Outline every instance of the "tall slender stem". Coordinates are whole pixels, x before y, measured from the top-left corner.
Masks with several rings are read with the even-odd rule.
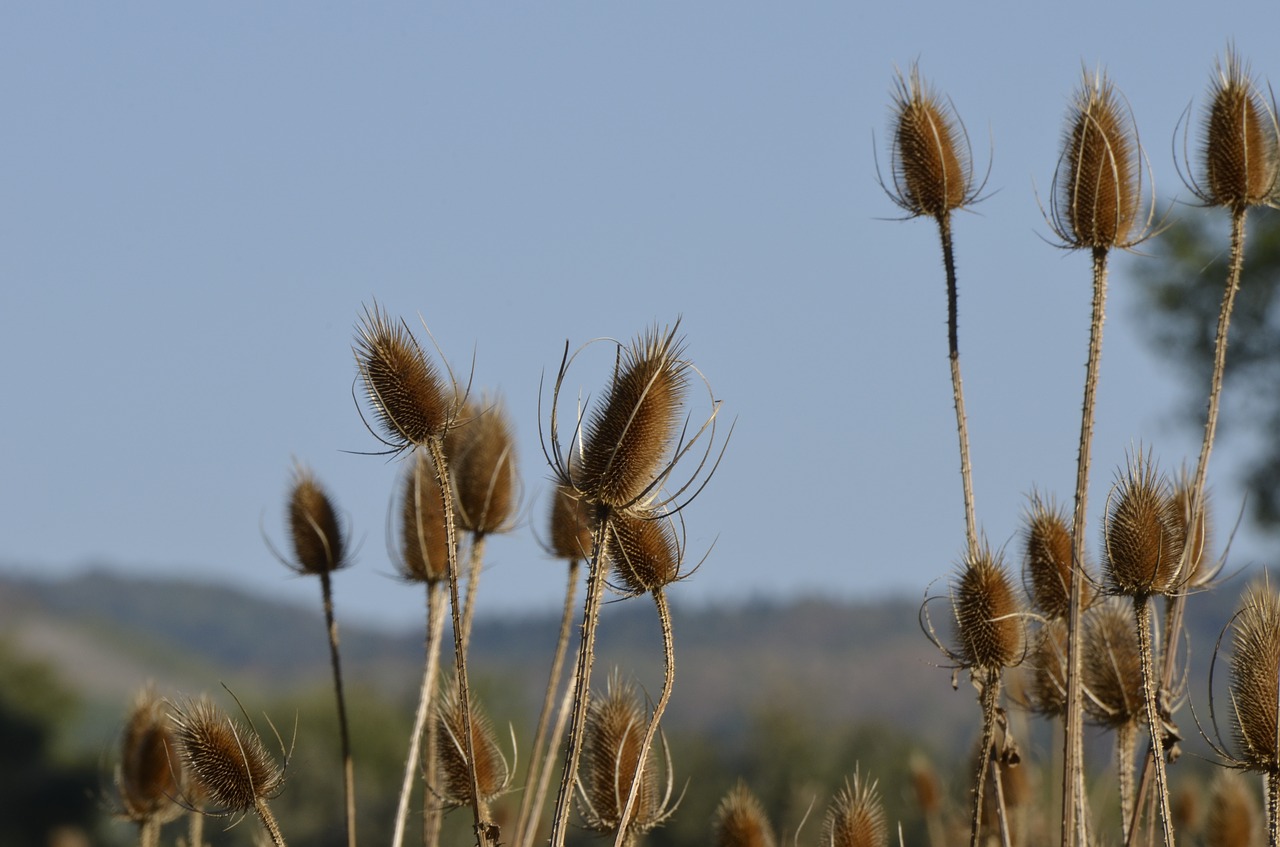
[[[981,817],[987,773],[991,762],[991,753],[1001,681],[1000,669],[976,669],[976,673],[981,674],[980,680],[982,687],[980,694],[983,718],[981,743],[972,804],[970,846],[975,847],[980,843]]]
[[[1136,725],[1131,721],[1127,721],[1116,728],[1115,744],[1116,762],[1120,803],[1122,838],[1127,844],[1130,828],[1136,824],[1132,819],[1134,810],[1134,755],[1136,747]]]
[[[320,575],[322,589],[323,605],[327,629],[338,716],[344,777],[345,815],[348,847],[356,847],[357,839],[354,770],[339,653],[339,638],[335,616],[330,572],[321,570]]]
[[[1269,847],[1280,847],[1280,774],[1271,772],[1264,775],[1266,785],[1268,805],[1268,839]]]
[[[1173,847],[1175,842],[1170,811],[1167,778],[1165,770],[1163,742],[1163,726],[1157,704],[1157,689],[1152,649],[1151,620],[1149,597],[1138,596],[1133,599],[1137,628],[1148,726],[1151,741],[1155,778],[1155,787],[1166,847]]]
[[[937,217],[946,276],[948,308],[948,343],[950,368],[957,425],[965,515],[967,548],[970,562],[977,557],[978,545],[970,452],[958,347],[958,289],[951,229],[951,218],[948,210]]]
[[[256,798],[254,809],[272,842],[275,847],[286,847],[285,841],[274,816],[271,812],[265,799]]]
[[[392,847],[400,847],[403,843],[412,786],[421,758],[420,747],[424,729],[428,722],[434,698],[433,692],[438,670],[439,645],[442,639],[444,615],[442,609],[444,596],[440,583],[432,582],[427,585],[427,634],[425,640],[425,661],[418,705],[415,716],[393,833]],[[427,761],[430,774],[433,762],[429,751]]]
[[[468,648],[471,631],[479,577],[482,567],[486,544],[486,535],[480,531],[472,534],[469,556],[467,591],[462,621],[462,638],[464,651]]]

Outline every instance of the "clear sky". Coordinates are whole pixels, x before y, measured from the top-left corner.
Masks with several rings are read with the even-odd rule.
[[[98,562],[134,571],[229,581],[260,593],[316,603],[318,589],[272,560],[259,529],[283,543],[283,505],[294,457],[310,465],[348,516],[361,545],[356,565],[337,578],[339,617],[399,624],[421,620],[422,593],[393,579],[384,530],[399,464],[348,452],[377,449],[353,404],[352,328],[365,303],[426,323],[454,366],[505,398],[518,432],[526,521],[490,544],[480,614],[540,612],[559,606],[564,570],[541,553],[548,475],[538,442],[538,381],[557,366],[563,345],[602,336],[624,339],[682,315],[688,351],[738,426],[718,474],[686,514],[691,556],[715,547],[695,576],[670,592],[676,603],[767,597],[916,595],[955,567],[965,538],[946,348],[944,283],[933,222],[903,221],[877,184],[873,150],[884,156],[893,73],[914,61],[966,120],[981,170],[991,158],[987,200],[956,220],[962,348],[979,520],[988,538],[1015,559],[1020,520],[1030,488],[1071,499],[1090,302],[1089,257],[1053,248],[1034,190],[1047,200],[1068,100],[1084,69],[1104,68],[1131,103],[1162,197],[1188,197],[1173,168],[1172,140],[1183,109],[1202,102],[1213,65],[1231,38],[1259,75],[1275,77],[1275,2],[1202,4],[874,3],[8,3],[0,13],[0,354],[5,362],[0,451],[0,568],[62,574]],[[1195,443],[1169,421],[1180,386],[1140,345],[1125,256],[1116,259],[1103,359],[1090,516],[1093,547],[1107,488],[1132,445],[1151,446],[1166,468],[1194,459]],[[1221,509],[1234,513],[1240,498],[1230,451],[1218,453],[1209,478]],[[1246,532],[1235,557],[1243,565],[1266,548]],[[603,391],[597,372],[583,373],[582,391]]]

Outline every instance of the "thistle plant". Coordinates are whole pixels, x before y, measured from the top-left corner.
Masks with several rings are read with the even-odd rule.
[[[866,781],[855,769],[854,777],[836,795],[828,809],[824,822],[821,840],[822,847],[888,847],[888,829],[876,781]]]
[[[482,809],[487,815],[489,803],[508,789],[511,779],[511,768],[499,746],[492,723],[476,701],[472,703],[470,721],[465,721],[456,683],[449,685],[440,692],[440,701],[436,710],[437,732],[440,742],[437,763],[440,776],[439,799],[446,807],[460,806],[468,804],[472,778],[479,784]],[[469,745],[461,737],[468,725],[473,737]]]
[[[777,847],[777,839],[761,802],[743,781],[739,781],[722,799],[713,815],[712,840],[714,847]]]
[[[161,826],[180,817],[184,810],[178,799],[185,795],[184,774],[180,763],[170,757],[175,745],[166,706],[150,685],[136,695],[121,737],[119,757],[115,772],[115,783],[123,817],[138,826],[140,847],[158,847]]]

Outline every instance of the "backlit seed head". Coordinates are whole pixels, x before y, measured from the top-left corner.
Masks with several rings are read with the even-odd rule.
[[[438,752],[438,768],[441,784],[439,789],[443,802],[448,806],[455,807],[469,804],[471,795],[471,771],[466,753],[463,714],[456,681],[441,689],[439,707],[436,713],[439,737]],[[506,791],[509,786],[511,777],[509,765],[498,744],[492,722],[472,693],[471,700],[471,727],[476,766],[475,770],[482,801],[487,803]]]
[[[451,423],[458,404],[455,392],[446,386],[436,366],[429,360],[403,320],[393,320],[375,304],[372,308],[366,307],[357,328],[354,349],[358,371],[364,387],[367,400],[382,430],[381,439],[397,452],[443,436]]]
[[[716,847],[776,847],[777,843],[772,827],[761,803],[741,779],[720,802],[714,815],[713,824],[713,842]]]
[[[1040,628],[1036,636],[1031,679],[1027,692],[1030,708],[1035,712],[1049,716],[1065,716],[1067,703],[1067,626],[1064,618],[1054,618]]]
[[[1245,769],[1280,775],[1280,716],[1277,709],[1277,693],[1280,689],[1280,595],[1264,584],[1253,586],[1247,590],[1242,608],[1232,625],[1232,653],[1229,666],[1233,726],[1236,750],[1234,754]]]
[[[120,760],[116,769],[115,780],[124,815],[128,820],[141,824],[151,821],[163,823],[176,819],[184,811],[178,800],[185,794],[182,782],[183,770],[177,752],[167,711],[163,701],[155,695],[154,689],[149,686],[137,694],[121,739]]]
[[[1252,847],[1258,843],[1262,827],[1262,817],[1255,791],[1238,772],[1230,770],[1220,770],[1215,776],[1210,787],[1209,807],[1205,826],[1204,841],[1206,847]]]
[[[415,453],[411,466],[404,478],[401,499],[401,560],[399,564],[402,576],[412,582],[435,583],[448,577],[448,544],[445,518],[440,487],[428,456],[422,451]]]
[[[1142,240],[1143,234],[1135,234],[1142,208],[1142,157],[1132,116],[1122,98],[1104,74],[1086,72],[1081,86],[1075,93],[1069,107],[1062,154],[1055,172],[1050,216],[1054,231],[1066,246],[1076,248],[1127,248]]]
[[[838,792],[828,810],[825,818],[821,840],[822,847],[888,847],[888,829],[876,782],[864,780],[856,770],[851,782],[846,780],[844,787]]]
[[[613,509],[625,509],[656,497],[680,422],[690,367],[674,329],[661,332],[654,328],[620,351],[620,359],[606,399],[595,409],[586,428],[580,463],[573,480],[585,499]]]
[[[1145,705],[1136,621],[1132,605],[1118,598],[1110,598],[1086,611],[1084,618],[1083,649],[1083,678],[1088,694],[1085,705],[1093,722],[1106,727],[1113,728],[1135,723],[1143,718]]]
[[[517,493],[516,454],[510,417],[498,399],[483,398],[478,406],[467,404],[456,425],[450,429],[446,439],[445,450],[453,479],[457,521],[460,529],[479,534],[503,532],[511,528],[516,509]]]
[[[892,188],[884,186],[893,201],[911,215],[939,218],[974,201],[971,156],[967,138],[951,104],[940,97],[921,81],[918,67],[913,65],[908,76],[898,74],[893,91],[891,164]]]
[[[1238,55],[1229,48],[1224,59],[1218,63],[1210,88],[1210,105],[1201,128],[1201,173],[1190,187],[1206,205],[1221,206],[1234,210],[1274,203],[1280,159],[1277,147],[1277,119],[1275,105],[1266,101]]]
[[[295,556],[294,568],[298,573],[316,575],[332,572],[349,564],[344,535],[331,501],[312,473],[302,466],[296,466],[288,505],[288,520]]]
[[[1048,620],[1067,615],[1069,604],[1069,583],[1072,565],[1072,535],[1068,514],[1051,499],[1045,500],[1033,492],[1030,505],[1025,517],[1024,542],[1024,577],[1027,581],[1033,607]],[[1081,605],[1085,608],[1091,600],[1092,589],[1088,580],[1081,578]]]
[[[586,561],[590,556],[593,544],[592,532],[593,522],[590,511],[579,495],[573,489],[560,485],[553,496],[550,520],[550,549],[552,554],[558,558],[574,561]]]
[[[1104,570],[1110,593],[1135,597],[1143,597],[1174,592],[1185,582],[1181,569],[1183,542],[1182,525],[1168,480],[1160,474],[1151,457],[1140,452],[1131,458],[1109,497],[1104,529]]]
[[[682,552],[674,523],[670,516],[621,513],[611,518],[607,525],[610,537],[608,552],[614,576],[628,593],[641,594],[661,589],[679,579]]]
[[[1015,665],[1023,658],[1025,638],[1025,619],[1018,596],[1000,555],[984,544],[975,558],[968,562],[958,575],[952,590],[952,601],[958,645],[956,655],[964,668],[992,670]]]
[[[246,811],[253,808],[258,801],[271,799],[281,790],[284,780],[283,770],[266,750],[257,733],[227,715],[206,697],[172,705],[171,718],[180,760],[196,787],[214,804],[230,812]]]
[[[1201,587],[1212,581],[1220,569],[1219,563],[1206,559],[1212,545],[1212,525],[1210,519],[1209,498],[1207,490],[1202,496],[1195,523],[1194,537],[1191,533],[1192,517],[1191,487],[1194,483],[1189,474],[1182,473],[1174,487],[1173,494],[1173,509],[1185,540],[1184,551],[1185,584],[1189,587]]]

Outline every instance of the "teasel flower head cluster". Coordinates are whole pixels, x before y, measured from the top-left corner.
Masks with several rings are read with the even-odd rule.
[[[1116,598],[1109,598],[1088,609],[1083,619],[1083,679],[1087,693],[1085,707],[1094,723],[1109,728],[1134,725],[1142,720],[1145,706],[1139,645],[1132,606]]]
[[[398,556],[393,553],[392,558],[397,564],[401,575],[408,582],[438,583],[448,579],[448,543],[443,505],[438,482],[426,454],[418,451],[404,474],[400,496],[400,527]]]
[[[968,560],[953,579],[950,598],[954,621],[955,647],[945,647],[932,633],[931,640],[959,667],[976,671],[995,672],[1020,664],[1026,655],[1026,615],[1018,592],[1000,554],[983,542],[976,556]]]
[[[454,483],[455,512],[460,529],[482,535],[508,531],[514,525],[519,499],[519,485],[513,428],[504,404],[496,397],[482,396],[478,404],[465,403],[456,425],[449,430],[445,440],[445,451]]]
[[[1023,534],[1024,556],[1023,576],[1032,607],[1047,621],[1064,617],[1068,613],[1070,575],[1073,565],[1073,541],[1069,515],[1051,498],[1046,498],[1033,491],[1026,514]],[[1081,580],[1081,604],[1087,607],[1091,601],[1092,588],[1089,579]]]
[[[277,796],[284,784],[284,770],[269,753],[256,731],[226,714],[205,696],[172,705],[170,712],[177,753],[183,768],[198,790],[213,804],[228,812],[237,813],[248,811]]]
[[[184,812],[181,800],[187,793],[183,768],[179,758],[166,704],[149,685],[136,696],[121,737],[120,756],[115,772],[115,783],[124,818],[140,825],[161,824],[174,820]]]
[[[549,519],[550,533],[546,546],[550,554],[556,558],[572,561],[584,561],[590,558],[593,545],[593,514],[585,502],[574,490],[563,485],[557,485],[552,498],[551,514]]]
[[[294,557],[289,560],[277,553],[277,557],[299,575],[313,575],[330,574],[350,564],[346,534],[331,499],[310,470],[300,464],[295,464],[292,483],[287,501],[287,520]]]
[[[1216,649],[1210,671],[1210,712],[1216,739],[1211,741],[1216,751],[1228,766],[1269,775],[1273,779],[1280,778],[1280,701],[1276,698],[1280,687],[1280,595],[1264,580],[1247,588],[1241,608],[1228,625],[1231,631],[1231,650],[1228,662],[1229,677],[1231,744],[1223,743],[1213,703],[1213,677],[1219,655]]]
[[[758,798],[743,781],[739,781],[722,799],[713,815],[713,847],[777,847],[777,839],[763,806]]]
[[[456,679],[440,691],[440,702],[436,714],[440,740],[438,766],[440,777],[440,800],[448,807],[458,807],[470,803],[471,781],[471,768],[467,759],[462,709]],[[493,723],[474,696],[471,701],[471,728],[475,761],[474,771],[483,803],[487,804],[509,789],[513,770],[499,746]]]
[[[847,780],[844,786],[836,795],[828,809],[824,822],[821,840],[822,847],[888,847],[888,828],[876,781],[866,781],[856,769],[852,781]]]
[[[616,587],[629,596],[658,592],[685,576],[680,570],[683,557],[683,535],[676,519],[669,515],[660,514],[622,514],[609,521],[610,544],[608,548]]]
[[[1152,457],[1139,451],[1131,456],[1124,471],[1109,494],[1104,529],[1103,569],[1109,593],[1139,598],[1176,593],[1187,581],[1182,565],[1184,523],[1170,483],[1159,471]]]

